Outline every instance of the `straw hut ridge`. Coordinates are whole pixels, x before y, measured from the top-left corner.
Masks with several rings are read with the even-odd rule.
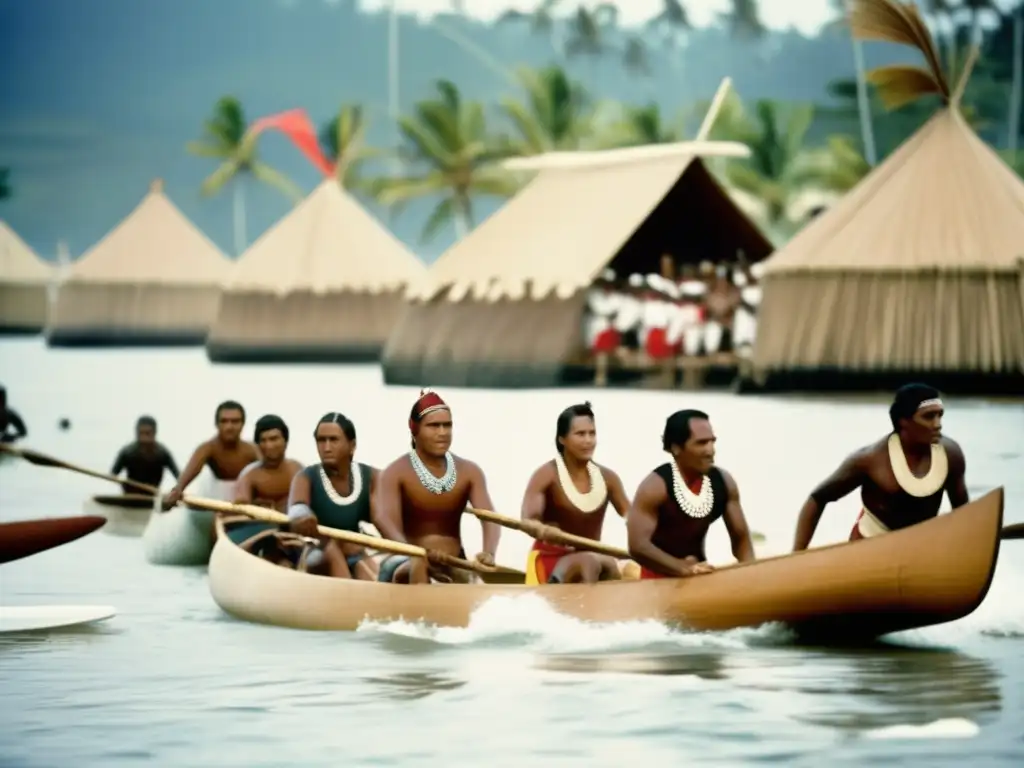
[[[926,77],[947,104],[839,202],[823,213],[766,261],[758,332],[753,361],[755,383],[772,388],[829,387],[832,380],[846,388],[859,377],[865,386],[896,386],[922,376],[949,389],[974,388],[980,376],[1020,378],[1024,367],[1024,182],[973,131],[959,111],[959,99],[969,75],[969,65],[952,93],[934,63],[926,70],[915,68],[919,84]],[[938,62],[931,39],[915,8],[884,0],[859,0],[851,18],[854,33],[863,36],[907,43],[913,34],[929,43],[923,50],[928,62]],[[897,81],[905,67],[892,67],[874,76],[881,86]],[[889,98],[909,98],[905,88]]]
[[[220,291],[229,273],[230,262],[220,250],[182,214],[164,194],[161,180],[154,180],[146,197],[123,221],[69,267],[67,278],[62,282],[47,325],[48,344],[56,346],[153,344],[157,345],[202,344],[215,314]]]
[[[303,362],[376,360],[403,307],[402,299],[407,285],[421,279],[426,270],[422,262],[332,179],[327,179],[292,211],[260,237],[240,258],[232,273],[206,346],[211,361],[280,361]]]
[[[760,261],[773,251],[770,242],[725,193],[696,154],[714,151],[709,142],[586,153],[587,162],[552,162],[505,205],[442,255],[410,298],[409,306],[388,342],[383,359],[385,381],[396,384],[497,387],[550,387],[568,381],[583,350],[583,323],[586,295],[595,278],[609,265],[620,275],[659,272],[661,255],[671,252],[681,262],[733,260],[741,250],[750,262]],[[594,154],[605,160],[592,162]]]
[[[0,219],[0,333],[38,333],[45,326],[48,302],[48,290],[55,273],[54,267],[40,259],[29,247],[4,221]]]

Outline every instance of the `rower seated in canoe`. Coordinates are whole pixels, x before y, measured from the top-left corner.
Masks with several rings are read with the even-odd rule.
[[[667,418],[663,436],[663,449],[671,455],[671,460],[657,468],[641,482],[627,516],[627,529],[630,555],[641,565],[641,579],[690,576],[709,572],[714,569],[706,562],[705,539],[712,524],[721,518],[729,534],[733,553],[738,561],[754,560],[755,555],[748,525],[741,505],[737,483],[730,474],[714,464],[716,439],[707,413],[695,410],[681,410]]]
[[[116,456],[110,474],[117,477],[124,471],[129,482],[121,484],[123,493],[137,495],[144,493],[136,484],[143,484],[158,489],[162,482],[165,469],[177,480],[181,474],[170,451],[161,443],[157,441],[157,422],[152,416],[144,415],[137,418],[135,432],[136,440],[124,446]]]
[[[472,572],[454,568],[444,563],[444,556],[465,557],[461,539],[461,523],[467,504],[478,509],[493,509],[483,472],[477,464],[450,453],[453,422],[450,407],[435,392],[423,391],[409,413],[409,426],[412,437],[412,450],[394,461],[381,472],[379,495],[372,522],[384,537],[422,547],[428,551],[428,559],[393,556],[382,564],[382,571],[390,563],[400,563],[389,580],[398,583],[428,583],[430,579],[465,583],[477,579]],[[501,530],[496,523],[481,520],[483,549],[474,559],[484,565],[493,565]]]
[[[294,477],[304,469],[299,462],[286,456],[289,438],[289,428],[281,417],[269,413],[257,420],[254,430],[254,441],[259,448],[262,458],[246,467],[240,475],[235,486],[234,503],[260,506],[280,512],[287,512],[290,492]],[[279,530],[278,526],[265,522],[251,521],[247,524],[236,524],[226,528],[227,537],[247,550],[246,543],[254,536],[264,531]]]
[[[360,522],[371,522],[380,472],[376,468],[355,461],[356,431],[354,424],[341,413],[331,412],[321,418],[314,431],[320,463],[297,472],[292,480],[288,502],[289,532],[319,542],[319,547],[303,556],[296,564],[300,569],[319,575],[377,581],[381,565],[361,546],[320,536],[317,525],[358,533]]]
[[[835,472],[812,491],[799,513],[793,549],[798,552],[809,546],[824,508],[860,488],[862,508],[849,537],[850,541],[868,538],[910,526],[936,517],[946,493],[953,510],[970,502],[965,477],[965,458],[961,447],[953,440],[942,435],[943,404],[939,391],[927,385],[915,383],[906,385],[897,391],[889,410],[892,431],[885,437],[849,455]]]
[[[579,551],[544,540],[544,527],[557,528],[564,532],[594,540],[600,540],[606,511],[609,501],[621,517],[627,513],[629,504],[621,480],[615,472],[592,461],[597,442],[594,413],[589,402],[567,407],[556,420],[555,458],[538,468],[530,478],[523,500],[521,518],[529,526],[523,530],[536,539],[527,559],[526,584],[593,582],[621,577],[618,561],[608,555]]]

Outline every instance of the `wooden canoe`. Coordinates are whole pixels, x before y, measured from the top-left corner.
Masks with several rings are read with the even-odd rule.
[[[776,622],[790,625],[808,639],[832,642],[861,642],[894,632],[956,620],[975,611],[987,593],[998,557],[1003,509],[1002,487],[959,509],[913,527],[874,538],[723,567],[710,574],[684,579],[604,582],[592,585],[398,585],[318,577],[279,567],[247,553],[220,534],[209,562],[209,586],[213,599],[226,612],[247,621],[309,630],[354,630],[364,620],[403,620],[445,626],[466,626],[473,611],[491,596],[536,594],[546,599],[556,610],[579,619],[601,622],[653,619],[699,631],[718,631]]]
[[[102,516],[75,516],[62,518],[52,518],[4,523],[0,524],[0,563],[10,562],[71,542],[96,530],[107,522]]]
[[[103,517],[108,521],[102,530],[106,533],[119,536],[140,537],[145,530],[154,506],[157,501],[153,496],[142,494],[125,494],[123,495],[92,496],[83,503],[83,514]]]

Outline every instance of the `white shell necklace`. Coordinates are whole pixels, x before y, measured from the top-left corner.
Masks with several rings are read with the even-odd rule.
[[[349,475],[350,479],[350,491],[348,495],[342,496],[333,485],[322,464],[319,471],[321,481],[325,492],[330,500],[335,504],[339,506],[346,506],[351,504],[358,499],[362,491],[362,480],[358,465],[354,461],[350,465]]]
[[[439,478],[433,475],[420,458],[414,449],[409,454],[410,461],[414,470],[422,485],[430,492],[438,495],[450,491],[455,487],[457,478],[455,459],[450,452],[445,452],[446,470],[443,476]]]
[[[600,469],[593,461],[588,461],[587,466],[590,484],[589,490],[585,493],[579,491],[571,477],[562,455],[556,454],[555,461],[559,483],[564,494],[571,504],[583,513],[592,513],[604,504],[607,499],[607,487]]]
[[[931,444],[931,460],[929,469],[926,475],[922,477],[915,476],[910,469],[899,438],[898,434],[894,433],[888,438],[888,451],[891,467],[898,484],[902,489],[911,496],[919,498],[928,497],[939,491],[944,486],[948,473],[948,463],[945,448],[940,444]]]
[[[706,474],[703,477],[699,494],[694,494],[687,486],[675,461],[670,461],[673,480],[673,494],[678,505],[683,512],[689,516],[698,519],[706,518],[714,508],[714,494],[710,479]]]

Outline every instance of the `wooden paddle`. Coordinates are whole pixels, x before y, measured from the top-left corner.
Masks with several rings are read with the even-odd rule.
[[[556,527],[550,526],[544,526],[544,541],[559,545],[610,556],[622,560],[628,560],[632,558],[628,551],[594,540],[565,532]],[[504,527],[523,532],[531,535],[528,529],[531,526],[527,522],[491,511],[471,508],[466,510],[482,520],[495,523]]]
[[[486,574],[497,573],[506,574],[513,578],[521,578],[525,575],[520,571],[502,566],[490,566],[453,556],[435,553],[428,557],[427,549],[404,543],[318,525],[318,532],[325,536],[350,543],[395,554],[426,558],[435,563]],[[95,471],[28,449],[0,445],[0,449],[37,465],[68,470],[103,480],[126,485],[155,494],[159,494],[159,489],[147,484]],[[234,504],[218,500],[183,495],[181,502],[187,506],[221,514],[238,514],[269,523],[287,525],[290,519],[284,514],[258,506],[245,504]]]

